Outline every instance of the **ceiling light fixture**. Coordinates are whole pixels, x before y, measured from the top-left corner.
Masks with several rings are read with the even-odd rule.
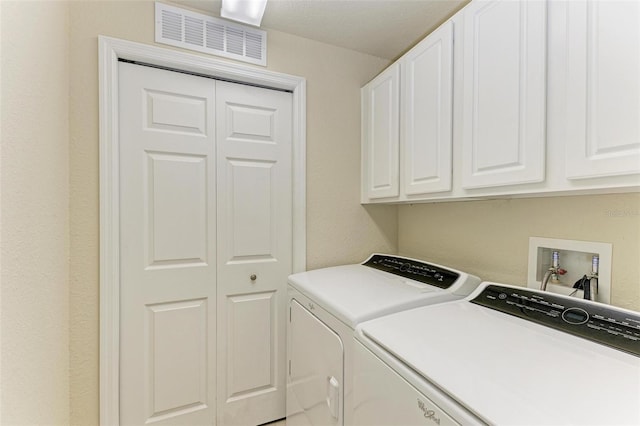
[[[223,18],[241,22],[259,27],[266,7],[267,0],[222,0],[222,4],[220,13]]]

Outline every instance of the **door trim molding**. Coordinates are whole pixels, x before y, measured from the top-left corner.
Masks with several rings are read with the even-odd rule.
[[[306,270],[306,82],[304,78],[274,72],[249,66],[109,37],[99,36],[99,97],[100,197],[100,425],[119,425],[119,297],[120,257],[119,185],[118,60],[123,59],[212,76],[223,79],[291,91],[293,95],[292,121],[293,125],[292,177],[293,225],[293,272]]]

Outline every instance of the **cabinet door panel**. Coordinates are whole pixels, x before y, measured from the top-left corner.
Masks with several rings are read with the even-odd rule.
[[[569,179],[631,174],[640,172],[640,28],[640,3],[633,1],[577,1],[568,3],[567,36],[567,125],[566,170]]]
[[[408,53],[402,60],[403,84],[403,131],[402,136],[403,192],[408,195],[413,195],[451,190],[452,160],[452,100],[453,64],[452,60],[453,46],[453,24],[450,20],[438,29]]]
[[[464,188],[477,188],[538,182],[544,180],[545,164],[546,59],[546,3],[539,1],[478,1],[470,4],[464,11],[463,99],[462,126],[462,179]]]
[[[364,200],[380,198],[395,197],[399,196],[399,65],[395,64],[363,88],[363,148],[363,181],[365,185],[363,196]]]

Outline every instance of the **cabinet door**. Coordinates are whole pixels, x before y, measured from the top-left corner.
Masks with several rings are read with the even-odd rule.
[[[464,28],[462,132],[462,186],[467,189],[538,182],[544,181],[545,172],[546,48],[546,2],[542,1],[473,1],[464,10]]]
[[[363,200],[382,198],[395,197],[399,196],[399,88],[400,66],[396,63],[373,80],[362,89],[362,130],[363,134],[362,153],[362,166]]]
[[[640,173],[640,3],[636,1],[576,1],[568,3],[567,18],[567,120],[566,171],[569,179]]]
[[[446,191],[451,190],[452,160],[452,135],[453,23],[448,21],[405,55],[402,61],[403,89],[402,100],[403,111],[402,124],[402,137],[403,193],[410,195]]]

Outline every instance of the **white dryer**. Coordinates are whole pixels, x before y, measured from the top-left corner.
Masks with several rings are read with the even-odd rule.
[[[288,298],[289,302],[289,321],[287,329],[288,361],[287,400],[287,426],[322,426],[351,424],[352,366],[354,330],[358,323],[403,310],[462,298],[471,293],[480,283],[479,278],[457,270],[409,258],[380,254],[375,254],[361,264],[349,265],[320,269],[289,276]]]
[[[640,313],[630,311],[580,299],[494,283],[484,283],[466,299],[433,306],[422,307],[366,322],[358,326],[354,351],[354,424],[363,426],[380,425],[464,425],[485,424],[508,425],[640,425]]]

